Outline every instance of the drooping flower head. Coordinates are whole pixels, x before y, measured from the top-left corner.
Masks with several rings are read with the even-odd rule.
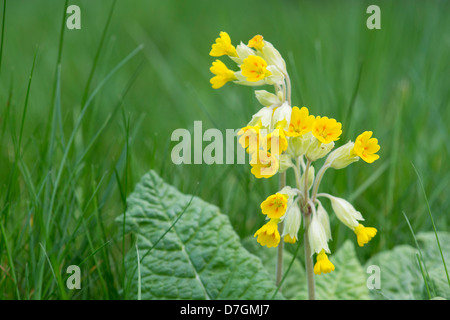
[[[283,130],[277,129],[276,129],[266,136],[266,138],[267,150],[271,150],[272,153],[276,154],[280,154],[286,150],[288,146],[288,143]]]
[[[237,55],[236,48],[231,44],[231,40],[229,35],[228,34],[228,33],[222,31],[221,33],[220,31],[220,37],[216,39],[215,43],[212,46],[210,53],[211,56],[217,57],[221,56],[226,55],[233,57],[237,57]]]
[[[276,219],[272,219],[255,232],[254,237],[257,237],[257,242],[261,244],[262,246],[266,246],[269,248],[278,246],[278,245],[280,241],[280,235],[278,229],[278,222]]]
[[[246,149],[248,153],[253,153],[259,150],[260,144],[259,146],[260,128],[257,126],[247,126],[245,127],[240,129],[237,134],[240,137],[238,141],[242,148]]]
[[[212,79],[211,77],[210,84],[211,82],[213,88],[216,89],[220,88],[226,84],[227,82],[232,81],[237,79],[234,72],[233,71],[228,69],[226,65],[221,61],[217,60],[212,63],[212,65],[209,70],[215,75]]]
[[[261,150],[257,152],[253,153],[250,163],[252,167],[251,172],[256,178],[269,178],[276,174],[279,168],[279,162],[277,158],[273,155],[271,153],[267,152]]]
[[[357,241],[358,245],[362,247],[363,246],[369,242],[376,234],[377,233],[377,229],[372,227],[365,227],[364,225],[360,224],[358,226],[354,228],[354,231],[357,237]]]
[[[326,254],[324,250],[323,250],[317,255],[316,262],[316,263],[314,267],[314,274],[319,275],[323,273],[325,274],[335,270],[335,266],[331,263]]]
[[[263,36],[259,35],[255,35],[248,43],[248,47],[253,48],[260,51],[264,46]]]

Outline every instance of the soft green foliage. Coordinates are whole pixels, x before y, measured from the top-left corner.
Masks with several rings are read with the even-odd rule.
[[[335,271],[330,273],[315,276],[316,288],[316,295],[317,299],[326,300],[364,300],[369,299],[369,291],[366,284],[367,276],[357,257],[353,243],[348,239],[339,250],[329,258],[336,267]],[[288,268],[292,260],[293,256],[289,251],[285,250],[283,258],[283,272],[287,274],[280,290],[287,298],[294,299],[307,299],[308,295],[305,271],[299,256],[304,252],[300,250],[294,260],[291,267],[288,272]],[[259,246],[254,239],[244,239],[244,246],[251,252],[259,256],[268,270],[273,275],[272,278],[275,282],[275,276],[276,249],[269,249]]]
[[[292,264],[279,290],[287,299],[296,299],[301,291],[306,293],[306,275],[303,264],[298,257],[302,255],[303,247],[301,247],[294,259],[294,253],[289,252],[288,250],[284,250],[283,259],[283,274],[287,272],[290,264]],[[269,273],[271,279],[275,284],[277,248],[266,248],[257,243],[254,237],[250,236],[242,240],[243,246],[250,252],[259,257]]]
[[[354,244],[351,240],[347,240],[330,258],[330,260],[336,267],[335,271],[324,275],[315,275],[317,296],[320,299],[336,299],[347,300],[351,299],[362,300],[369,299],[369,292],[366,284],[367,276],[357,257]],[[306,294],[299,297],[306,298]]]
[[[116,220],[120,222],[125,221],[127,232],[132,232],[136,237],[140,260],[142,299],[270,299],[274,293],[275,286],[258,258],[248,253],[241,245],[238,237],[230,224],[227,216],[220,213],[217,207],[207,203],[196,197],[183,194],[163,181],[155,172],[151,171],[144,176],[128,199],[128,209],[125,217],[121,216]],[[131,250],[126,267],[131,281],[130,298],[137,298],[138,279],[135,250]],[[274,297],[280,299],[280,294]]]
[[[372,265],[376,265],[380,267],[381,273],[381,289],[371,291],[371,296],[376,299],[426,299],[439,297],[447,299],[450,299],[450,287],[444,266],[436,240],[435,233],[431,232],[426,233],[419,233],[417,236],[420,252],[422,253],[423,261],[420,257],[418,249],[407,245],[400,245],[391,250],[382,252],[374,256],[367,262],[367,266]],[[442,251],[447,265],[450,261],[450,233],[438,233]],[[423,275],[419,264],[419,260],[422,265]],[[429,290],[431,297],[427,294]]]

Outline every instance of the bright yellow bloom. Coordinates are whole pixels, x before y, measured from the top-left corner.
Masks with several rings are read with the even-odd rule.
[[[258,230],[255,232],[254,237],[257,237],[257,242],[261,244],[262,246],[266,246],[269,248],[273,247],[277,247],[280,241],[280,235],[279,233],[277,223],[278,225],[278,219],[272,219]]]
[[[317,255],[316,262],[316,263],[314,267],[314,274],[319,275],[323,273],[325,274],[335,270],[335,266],[330,262],[324,250],[323,250]]]
[[[380,149],[377,138],[371,138],[372,134],[372,131],[366,131],[359,135],[356,140],[354,145],[353,152],[360,157],[367,163],[372,163],[380,157],[376,154]]]
[[[270,152],[274,153],[279,154],[287,150],[288,144],[287,140],[284,134],[284,131],[280,129],[276,129],[271,132],[271,133],[267,135],[266,140],[267,138],[266,144],[267,142],[267,150],[273,150]]]
[[[296,137],[300,136],[312,130],[313,125],[315,121],[315,117],[313,115],[309,115],[309,111],[305,106],[300,109],[298,107],[294,106],[292,110],[290,122],[288,130],[286,133],[287,136]]]
[[[354,231],[357,236],[357,241],[359,246],[361,247],[368,243],[376,234],[377,233],[377,229],[372,227],[364,227],[364,225],[360,224],[356,227],[355,227]]]
[[[212,56],[217,57],[225,55],[236,57],[238,56],[236,50],[236,48],[231,44],[231,40],[229,36],[226,32],[220,32],[220,37],[216,39],[216,43],[212,45],[212,49],[209,54]]]
[[[279,162],[277,158],[268,152],[264,151],[256,151],[253,155],[250,163],[252,167],[251,172],[256,178],[269,178],[276,174],[279,168]]]
[[[228,69],[225,64],[221,61],[220,60],[216,60],[212,65],[209,70],[215,75],[214,77],[210,79],[210,84],[211,82],[213,88],[216,89],[220,88],[227,83],[227,82],[232,81],[237,79],[233,71]]]
[[[341,127],[342,129],[342,124],[334,119],[330,119],[327,117],[323,117],[317,116],[313,125],[312,132],[315,137],[321,142],[325,144],[338,140],[342,132]]]
[[[245,77],[247,81],[252,82],[256,82],[262,80],[266,77],[272,74],[267,68],[267,62],[263,58],[254,55],[250,55],[245,60],[244,58],[243,63],[240,67],[242,71],[242,75]]]
[[[268,197],[262,202],[260,206],[263,214],[267,215],[270,219],[278,219],[282,217],[286,212],[288,200],[288,197],[283,194],[277,193]]]
[[[238,141],[241,146],[245,149],[247,149],[248,154],[249,153],[253,153],[258,150],[259,150],[259,129],[261,129],[257,126],[246,126],[238,131],[237,135],[241,136]]]
[[[255,35],[248,43],[248,47],[254,48],[257,50],[262,50],[263,46],[264,48],[263,36],[259,35]]]
[[[293,238],[288,234],[284,236],[284,242],[293,244],[296,243],[297,239],[297,238],[295,235]]]

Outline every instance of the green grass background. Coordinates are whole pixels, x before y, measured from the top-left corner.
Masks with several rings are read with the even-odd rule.
[[[144,173],[152,169],[183,192],[197,195],[221,208],[242,238],[253,234],[264,221],[259,209],[260,202],[277,189],[277,179],[257,180],[251,175],[249,165],[174,165],[170,160],[172,130],[185,127],[192,132],[194,120],[203,120],[203,128],[234,129],[244,126],[260,107],[251,88],[228,84],[218,91],[211,88],[209,67],[214,59],[207,54],[220,31],[227,31],[235,45],[260,33],[284,55],[293,84],[293,105],[308,107],[312,114],[333,117],[344,124],[341,145],[366,130],[372,130],[381,144],[380,159],[370,166],[361,161],[344,170],[327,172],[320,190],[350,200],[366,219],[366,225],[378,228],[378,235],[366,246],[357,251],[362,263],[375,253],[403,243],[413,244],[413,238],[402,212],[406,214],[415,232],[433,230],[415,167],[422,180],[438,231],[448,231],[450,226],[448,215],[450,170],[449,160],[450,80],[450,3],[443,1],[149,1],[140,0],[117,1],[110,16],[113,0],[56,0],[8,0],[6,6],[0,77],[0,299],[119,299],[128,296],[123,290],[124,273],[122,252],[130,247],[130,242],[123,242],[114,219],[127,208],[124,200]],[[82,30],[67,30],[63,24],[66,3],[80,5]],[[72,264],[80,265],[83,277],[81,290],[71,291],[65,287],[66,267]],[[354,235],[331,215],[333,234],[332,251]],[[372,3],[381,7],[381,30],[368,30],[366,9]],[[0,8],[3,16],[4,0]]]

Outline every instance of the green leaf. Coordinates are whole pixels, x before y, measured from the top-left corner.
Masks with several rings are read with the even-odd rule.
[[[369,299],[369,291],[367,287],[367,275],[357,257],[353,241],[347,240],[337,251],[336,253],[329,256],[330,261],[335,265],[335,270],[332,272],[315,276],[316,284],[316,298],[324,300],[365,300]],[[301,298],[306,297],[306,290]]]
[[[136,298],[140,286],[142,299],[270,299],[277,288],[259,259],[243,248],[237,235],[231,227],[228,217],[220,213],[218,208],[201,200],[197,197],[185,195],[166,183],[155,173],[151,171],[145,175],[127,200],[128,208],[125,218],[125,230],[135,235],[140,261],[140,278],[137,272],[137,250],[129,250],[126,259],[127,276],[130,286],[125,289],[126,298]],[[116,221],[121,224],[125,217],[119,216]],[[282,299],[283,295],[277,294],[276,299]]]
[[[335,254],[329,257],[336,269],[331,273],[319,275],[315,275],[316,291],[316,298],[322,300],[343,300],[347,299],[356,300],[363,300],[370,299],[366,282],[368,277],[357,258],[353,243],[349,239],[343,245]],[[304,267],[301,262],[299,257],[297,257],[281,289],[284,296],[291,299],[303,299],[308,299],[306,275]],[[274,279],[275,273],[276,249],[262,247],[257,243],[255,239],[245,239],[243,242],[245,247],[251,252],[259,256]],[[283,256],[283,260],[284,272],[292,259],[292,254],[285,250]],[[298,251],[303,253],[303,250]]]
[[[371,290],[371,295],[375,298],[384,298],[396,300],[415,299],[420,300],[429,298],[426,283],[432,298],[438,297],[450,299],[450,288],[439,248],[436,241],[436,237],[434,232],[427,232],[425,233],[420,233],[416,236],[423,258],[422,263],[424,267],[425,280],[420,269],[417,258],[418,250],[408,245],[400,245],[391,250],[379,253],[373,257],[368,261],[367,265],[377,265],[380,267],[381,279],[381,289],[376,292]],[[448,264],[450,260],[450,233],[439,232],[438,234],[445,261]]]
[[[374,256],[367,262],[366,266],[374,265],[379,267],[380,273],[380,288],[369,291],[373,299],[390,299],[394,300],[419,299],[423,297],[424,284],[422,275],[418,265],[416,255],[418,250],[408,245],[400,245],[391,250],[380,252]]]
[[[450,233],[438,232],[439,241],[446,265],[447,269],[444,267],[444,263],[436,240],[436,236],[434,232],[427,232],[425,233],[419,233],[417,237],[429,275],[431,284],[430,285],[432,291],[435,296],[441,297],[446,299],[450,299],[450,286],[448,278],[448,270],[450,262]]]
[[[294,300],[300,291],[304,291],[306,284],[305,280],[306,274],[303,266],[298,258],[293,261],[292,266],[283,283],[280,290],[284,297]],[[261,246],[254,237],[248,237],[242,241],[245,248],[250,252],[258,256],[261,260],[268,271],[271,279],[275,283],[276,272],[277,248],[269,248]],[[283,275],[287,271],[288,267],[291,262],[293,255],[285,249],[283,255]],[[304,251],[300,250],[298,254]],[[285,247],[289,245],[285,243]]]

